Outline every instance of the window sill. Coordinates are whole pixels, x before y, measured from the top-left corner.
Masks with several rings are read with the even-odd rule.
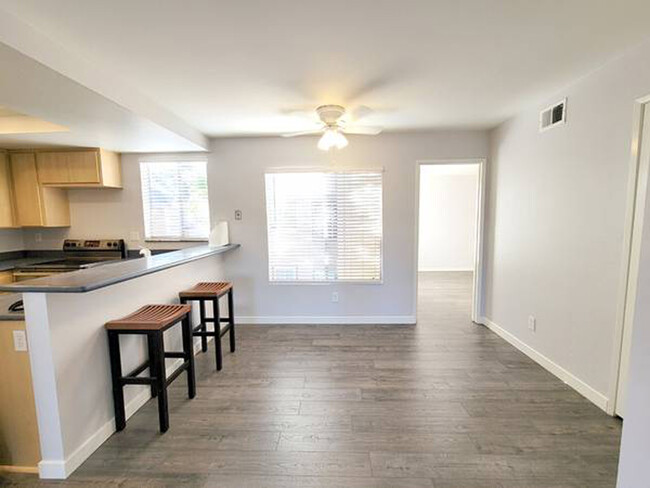
[[[274,281],[268,280],[269,285],[305,285],[312,286],[335,285],[339,286],[342,285],[380,285],[384,284],[383,280],[367,280],[345,281]]]

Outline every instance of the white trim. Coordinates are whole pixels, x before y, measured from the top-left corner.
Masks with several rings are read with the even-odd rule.
[[[69,476],[105,442],[107,441],[116,430],[115,425],[115,420],[112,419],[107,422],[90,437],[69,456],[63,461],[41,461],[38,465],[39,476],[43,479],[65,479]],[[129,418],[151,398],[151,393],[149,388],[144,388],[141,392],[129,402],[125,405],[126,417]],[[174,370],[176,366],[166,368],[168,376]]]
[[[474,270],[473,268],[463,267],[459,268],[431,267],[421,267],[418,271],[418,273],[423,272],[473,272]]]
[[[565,369],[557,364],[547,357],[522,341],[512,334],[496,324],[486,317],[482,317],[480,322],[496,334],[505,340],[569,386],[603,410],[607,412],[609,407],[609,399],[605,396]]]
[[[361,167],[357,165],[338,165],[334,167],[327,164],[325,165],[301,166],[290,166],[266,168],[263,174],[302,173],[381,173],[385,173],[385,167]]]
[[[411,325],[416,323],[416,319],[415,315],[406,315],[402,316],[237,316],[237,322],[241,324],[348,324],[352,325],[365,324],[394,324],[398,325],[407,324]]]
[[[630,274],[638,272],[638,250],[633,248],[633,244],[640,247],[640,239],[634,243],[632,238],[636,221],[637,195],[647,193],[648,180],[639,181],[641,139],[644,119],[644,106],[650,102],[650,95],[635,100],[633,116],[632,143],[629,164],[626,210],[624,224],[623,244],[616,318],[613,345],[613,358],[610,373],[610,387],[608,393],[611,399],[607,413],[614,416],[617,412],[617,404],[619,393],[619,384],[621,369],[623,346],[624,329],[632,318],[625,316],[629,300],[634,300],[636,296],[636,283],[630,286]],[[631,270],[634,265],[637,270]],[[637,259],[632,259],[635,254]]]
[[[418,284],[419,258],[419,216],[420,194],[420,170],[422,165],[463,164],[477,164],[479,169],[477,195],[476,236],[474,258],[474,269],[471,320],[476,323],[480,323],[483,306],[483,285],[484,265],[483,261],[484,247],[484,227],[486,200],[486,158],[459,158],[457,159],[416,160],[415,188],[414,192],[415,196],[414,255],[414,282],[413,311],[417,316]]]
[[[137,155],[138,163],[143,162],[161,163],[172,162],[208,162],[208,152],[184,152],[180,153],[124,153],[127,154]]]
[[[66,479],[105,442],[116,432],[115,419],[113,418],[107,422],[92,435],[68,457],[64,460],[55,460],[49,461],[45,460],[38,462],[38,471],[40,479]],[[138,394],[125,405],[125,411],[127,420],[151,399],[151,390],[147,387],[143,387],[142,391]],[[181,359],[177,359],[166,367],[166,372],[167,376],[172,374],[182,361]],[[195,355],[202,350],[200,342],[195,340],[194,347]]]

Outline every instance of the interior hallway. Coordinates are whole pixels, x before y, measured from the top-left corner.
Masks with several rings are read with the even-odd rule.
[[[65,482],[43,482],[33,476],[3,475],[0,485],[19,487],[97,487],[330,488],[614,488],[621,425],[484,327],[470,323],[471,273],[421,273],[418,326],[295,325],[239,327],[238,352],[226,355],[222,373],[214,371],[213,348],[198,357],[197,399],[186,400],[183,380],[174,383],[170,390],[170,429],[163,437],[158,433],[156,404],[151,401],[131,418],[124,432],[116,434]]]

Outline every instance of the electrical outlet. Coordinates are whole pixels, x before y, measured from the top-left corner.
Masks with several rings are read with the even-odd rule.
[[[140,233],[137,231],[130,231],[129,236],[129,240],[133,242],[140,241]]]
[[[536,318],[532,315],[528,317],[528,327],[530,331],[535,332],[536,330]]]
[[[243,215],[241,210],[235,210],[234,214],[235,220],[242,220]]]
[[[331,299],[332,302],[334,303],[338,303],[339,301],[339,296],[338,292],[332,292]]]
[[[13,333],[14,350],[19,352],[23,352],[28,350],[27,346],[27,342],[26,333],[24,330],[14,330]]]
[[[42,234],[39,232],[34,234],[34,238],[35,242],[41,242],[42,240]]]

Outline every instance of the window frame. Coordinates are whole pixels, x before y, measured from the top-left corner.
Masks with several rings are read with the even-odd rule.
[[[354,285],[367,285],[372,286],[383,285],[385,280],[384,255],[384,242],[385,238],[384,231],[384,210],[385,206],[384,201],[384,179],[385,169],[382,167],[338,167],[334,168],[328,167],[318,167],[309,166],[305,167],[288,167],[266,168],[263,173],[264,181],[264,198],[263,196],[265,230],[264,235],[264,239],[266,250],[266,266],[267,284],[275,286],[331,286]],[[381,181],[381,222],[382,226],[379,259],[379,280],[373,280],[275,280],[271,280],[270,265],[269,238],[268,228],[269,230],[268,210],[266,204],[267,200],[266,179],[266,174],[289,173],[315,173],[362,173],[375,172],[380,173]]]
[[[212,219],[210,203],[210,189],[208,169],[209,163],[208,158],[204,155],[188,154],[181,157],[179,155],[159,154],[161,155],[152,154],[138,159],[138,176],[140,185],[140,199],[142,215],[142,242],[161,243],[194,243],[209,242],[209,236],[212,229]],[[189,238],[185,237],[175,238],[147,238],[146,233],[146,222],[144,196],[142,184],[142,163],[155,163],[159,164],[176,163],[205,163],[206,167],[206,179],[208,198],[208,236],[204,238]]]

